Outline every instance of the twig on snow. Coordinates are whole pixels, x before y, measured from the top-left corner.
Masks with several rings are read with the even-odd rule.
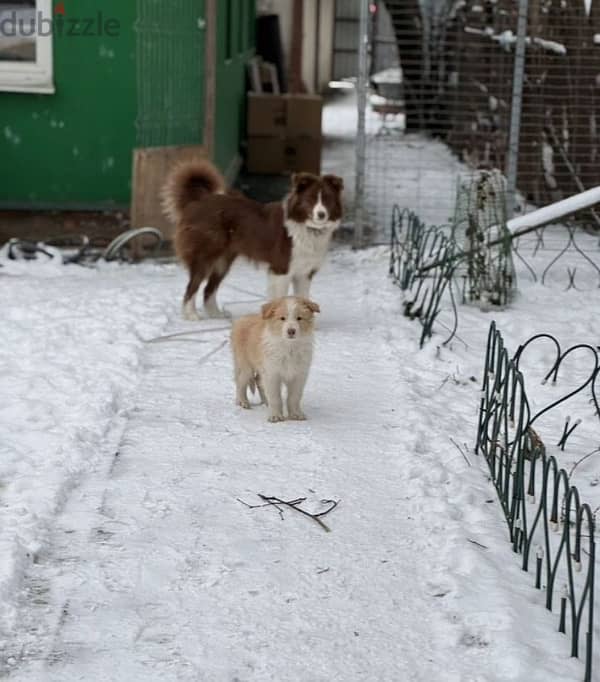
[[[236,499],[250,509],[272,506],[277,509],[283,520],[283,511],[282,507],[287,507],[296,511],[312,519],[327,532],[331,532],[331,529],[319,518],[328,514],[338,506],[339,501],[331,500],[321,500],[321,503],[329,505],[324,511],[316,513],[312,513],[302,509],[299,505],[306,501],[305,497],[295,499],[286,501],[274,496],[267,496],[259,493],[258,497],[264,501],[264,504],[251,505],[239,498]]]
[[[451,442],[452,442],[462,455],[469,467],[472,466],[472,465],[466,454],[463,450],[458,444],[451,436],[450,438]]]
[[[575,462],[568,474],[569,479],[571,478],[575,470],[579,465],[590,457],[596,454],[600,453],[600,448],[595,448],[594,450],[588,453]]]
[[[300,513],[312,519],[317,523],[327,532],[331,532],[330,528],[319,518],[327,514],[337,506],[338,502],[332,500],[322,501],[325,503],[329,503],[332,505],[325,511],[318,514],[313,514],[302,509],[298,506],[305,498],[301,500],[286,501],[273,496],[267,496],[260,494],[257,495],[268,503],[281,504],[299,512]]]
[[[488,547],[476,541],[469,538],[466,538],[468,542],[469,542],[477,546],[487,550],[488,548]]]
[[[450,379],[452,375],[448,374],[445,379],[444,379],[436,390],[434,394],[434,395],[438,393]]]
[[[261,504],[251,505],[239,498],[235,498],[245,506],[251,509],[261,508],[270,506],[275,507],[278,511],[281,519],[283,520],[283,510],[276,502],[272,501],[266,502],[265,504]],[[298,504],[306,500],[306,498],[300,498],[288,502],[291,504]]]

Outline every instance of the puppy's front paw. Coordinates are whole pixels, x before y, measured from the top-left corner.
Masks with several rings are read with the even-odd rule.
[[[300,410],[292,412],[288,415],[290,420],[303,421],[307,419],[306,415]]]
[[[274,414],[269,416],[268,420],[271,424],[272,423],[282,422],[286,420],[282,414]]]
[[[238,400],[236,401],[237,405],[245,409],[250,409],[250,404],[248,400],[244,399],[245,400]]]

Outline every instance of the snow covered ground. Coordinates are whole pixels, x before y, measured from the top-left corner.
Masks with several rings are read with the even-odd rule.
[[[473,446],[480,375],[489,315],[465,307],[460,342],[438,349],[436,339],[419,351],[417,324],[401,316],[400,292],[386,279],[387,252],[380,248],[357,253],[339,249],[315,282],[314,297],[321,305],[315,360],[305,397],[307,423],[268,424],[264,408],[244,411],[234,407],[227,325],[219,321],[181,322],[178,302],[186,280],[177,265],[103,266],[96,270],[35,264],[4,267],[0,276],[3,305],[0,428],[2,432],[0,530],[1,670],[14,680],[390,680],[581,680],[582,663],[569,658],[569,645],[511,553],[502,516],[482,458],[458,452],[450,439]],[[593,338],[597,297],[530,284],[514,308],[496,316],[510,346],[537,330],[556,332],[564,342]],[[222,289],[222,301],[236,316],[257,309],[265,284],[262,272],[240,264]],[[321,509],[321,499],[340,499],[339,507],[326,518],[331,534],[298,513],[244,507],[258,502],[257,492],[289,499],[306,496],[308,509]],[[191,333],[150,343],[151,339],[181,332]]]
[[[0,292],[3,314],[0,341],[0,675],[19,682],[90,680],[198,680],[209,682],[427,681],[472,682],[582,680],[583,664],[569,657],[570,641],[557,632],[557,614],[550,614],[509,548],[506,526],[484,461],[473,454],[485,343],[492,314],[461,305],[458,335],[449,346],[440,346],[447,332],[440,324],[433,339],[419,351],[419,325],[402,316],[401,292],[387,279],[387,248],[376,248],[357,253],[338,248],[314,282],[314,297],[321,305],[314,364],[305,395],[306,423],[268,424],[264,407],[247,412],[235,407],[227,321],[183,322],[178,311],[186,277],[177,265],[100,265],[94,269],[1,261]],[[551,267],[544,287],[539,277],[566,243],[561,228],[547,228],[542,249],[536,235],[523,240],[520,249],[539,276],[536,283],[522,261],[516,260],[521,294],[510,309],[493,313],[510,350],[538,331],[556,334],[565,347],[582,341],[598,345],[598,274],[573,248]],[[442,222],[452,213],[458,165],[442,145],[414,135],[396,139],[392,175],[381,175],[381,189],[429,222]],[[351,200],[354,113],[343,100],[325,110],[325,170],[345,175]],[[586,400],[557,409],[538,431],[552,444],[567,414],[585,417],[558,458],[568,469],[598,444],[599,427]],[[240,263],[225,282],[220,299],[235,316],[258,310],[265,288],[264,273]],[[339,500],[339,507],[326,517],[330,533],[297,512],[244,506],[259,503],[258,493],[289,499],[306,496],[306,509],[321,510],[323,498]],[[553,388],[538,385],[550,359],[545,350],[527,356],[524,366],[533,403],[542,405]],[[584,500],[600,506],[597,457],[589,457],[573,474]],[[563,379],[574,383],[585,371],[585,361],[575,361]],[[579,243],[597,260],[598,240],[587,236]],[[568,267],[576,269],[576,289],[568,289]],[[451,325],[450,307],[445,306],[439,322]]]

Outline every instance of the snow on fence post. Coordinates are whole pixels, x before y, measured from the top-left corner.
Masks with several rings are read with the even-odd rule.
[[[369,0],[360,0],[359,52],[358,67],[357,94],[358,120],[356,148],[355,197],[353,249],[361,248],[364,244],[365,202],[364,194],[365,184],[366,149],[366,116],[368,77],[369,12]]]
[[[507,160],[507,210],[509,219],[514,215],[516,199],[516,185],[518,165],[520,130],[525,62],[526,39],[528,8],[528,0],[519,0],[517,34],[515,49],[513,85],[509,140]]]

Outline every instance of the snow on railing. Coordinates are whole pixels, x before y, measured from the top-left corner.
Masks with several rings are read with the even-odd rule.
[[[512,30],[506,30],[496,35],[491,27],[484,29],[479,29],[467,26],[463,29],[467,33],[475,35],[480,35],[489,38],[494,41],[499,43],[504,49],[509,50],[517,42],[517,37]],[[536,45],[547,51],[560,55],[567,55],[567,49],[565,45],[561,43],[536,37],[532,37],[526,36],[526,46]]]

